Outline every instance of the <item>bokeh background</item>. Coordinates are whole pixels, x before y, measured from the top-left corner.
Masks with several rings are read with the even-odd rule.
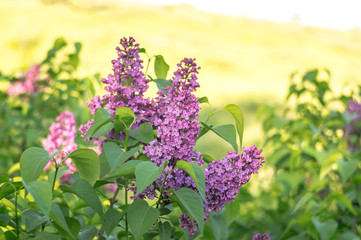
[[[332,73],[332,84],[339,90],[347,82],[361,82],[361,33],[359,29],[361,19],[357,14],[358,1],[350,1],[343,3],[336,1],[327,4],[323,1],[292,1],[292,4],[287,1],[219,1],[215,3],[204,1],[151,1],[135,2],[131,1],[61,0],[0,0],[0,65],[3,72],[8,74],[20,69],[26,70],[29,66],[42,60],[55,39],[61,35],[69,42],[80,41],[83,45],[78,75],[89,75],[99,72],[103,78],[112,70],[110,62],[115,56],[115,49],[121,37],[133,36],[151,55],[162,54],[173,72],[177,63],[184,57],[195,57],[202,68],[200,72],[200,89],[197,96],[209,96],[211,103],[216,107],[221,107],[228,103],[236,103],[243,108],[246,123],[244,139],[246,145],[261,143],[261,131],[255,115],[258,106],[263,103],[282,103],[288,86],[289,75],[295,71],[302,71],[316,67],[327,67]]]
[[[70,44],[66,47],[72,50],[74,42],[81,42],[80,64],[71,77],[78,79],[98,73],[102,77],[106,77],[112,70],[111,60],[117,57],[115,49],[119,42],[120,38],[132,36],[149,55],[163,55],[170,68],[168,78],[176,69],[176,64],[185,57],[196,58],[201,69],[199,74],[200,88],[197,93],[198,97],[207,96],[215,109],[219,109],[230,103],[238,104],[242,109],[245,121],[244,146],[256,145],[263,149],[265,139],[262,130],[262,122],[267,120],[258,118],[257,111],[261,105],[272,105],[275,112],[286,104],[285,100],[289,84],[290,75],[295,72],[302,74],[312,68],[328,68],[331,73],[330,85],[335,94],[352,92],[351,86],[356,86],[361,83],[361,18],[359,14],[361,3],[355,0],[331,1],[323,1],[299,0],[295,1],[279,0],[270,1],[264,0],[247,1],[159,0],[128,1],[120,0],[0,0],[0,75],[14,75],[27,72],[30,67],[43,61],[56,38],[62,37]],[[295,172],[288,173],[286,167],[267,166],[272,154],[280,156],[266,148],[264,152],[266,166],[241,192],[237,201],[248,204],[234,209],[237,203],[229,206],[227,214],[239,211],[244,222],[232,229],[241,229],[248,221],[247,217],[258,220],[260,226],[273,231],[274,236],[280,236],[281,231],[273,226],[278,224],[283,231],[292,218],[284,214],[287,200],[291,209],[299,199],[296,190],[286,190],[299,186],[303,191],[304,171],[295,176]],[[197,150],[212,154],[217,159],[224,157],[226,151],[232,149],[230,145],[211,132],[197,142]],[[227,113],[218,113],[210,123],[215,125],[234,121]],[[87,109],[84,103],[76,114],[78,118],[84,120],[83,125],[88,119],[89,113],[83,114]],[[7,158],[16,163],[23,150],[29,145],[20,150],[16,149],[16,154]],[[306,159],[301,153],[302,148],[291,149],[302,161]],[[207,104],[202,104],[201,119],[205,117],[209,110]],[[10,84],[0,80],[0,90],[5,91]],[[101,94],[103,87],[94,79],[97,94]],[[0,161],[5,162],[1,157],[8,151],[5,146],[0,152]],[[265,215],[267,219],[269,226],[264,224]],[[228,224],[239,217],[235,215]],[[251,226],[249,234],[256,229]],[[282,184],[286,186],[283,194]],[[46,135],[38,136],[43,140]]]

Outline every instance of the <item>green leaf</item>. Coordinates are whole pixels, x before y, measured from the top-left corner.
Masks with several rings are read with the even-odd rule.
[[[336,200],[343,204],[347,209],[355,215],[357,214],[349,198],[343,194],[339,194],[333,193],[328,195],[327,200],[331,202],[334,200]]]
[[[212,231],[216,240],[223,240],[227,239],[228,230],[226,220],[225,213],[226,212],[222,211],[219,213],[214,212],[210,217],[210,223]]]
[[[5,197],[13,193],[21,188],[22,188],[23,184],[20,182],[7,182],[1,187],[0,192],[0,200]]]
[[[156,80],[152,80],[156,83],[158,89],[162,91],[164,95],[165,94],[168,92],[166,92],[166,88],[171,86],[174,84],[168,80],[164,79],[154,79]]]
[[[154,140],[154,134],[152,125],[150,123],[146,122],[146,123],[141,124],[137,129],[136,131],[130,130],[129,135],[134,138],[144,143],[148,143]]]
[[[205,96],[203,97],[197,98],[197,99],[199,102],[199,104],[206,103],[210,104],[209,103],[209,101],[207,97]]]
[[[103,211],[101,203],[97,195],[95,190],[93,188],[86,180],[82,179],[77,179],[70,187],[66,185],[61,185],[60,188],[63,192],[69,192],[74,194],[81,198],[92,208],[101,216],[103,216]]]
[[[55,240],[59,240],[62,238],[59,235],[50,233],[48,232],[40,232],[33,238],[31,239],[36,240],[50,240],[48,239]]]
[[[87,240],[92,239],[96,236],[98,232],[96,227],[92,226],[87,226],[79,233],[78,238],[80,240]]]
[[[326,159],[324,159],[321,165],[320,174],[320,179],[323,179],[332,169],[333,164],[336,162],[336,156],[335,154],[331,154],[333,155],[329,155]]]
[[[216,160],[214,157],[208,154],[202,154],[202,156],[203,160],[207,163],[210,163],[214,161],[215,160]]]
[[[297,203],[294,208],[292,212],[293,213],[295,212],[307,203],[313,196],[313,194],[309,192],[307,193],[301,197],[301,198]]]
[[[41,148],[36,147],[32,147],[27,149],[22,153],[22,154],[20,158],[20,173],[23,180],[27,183],[29,183],[33,181],[36,181],[39,176],[44,168],[53,157],[54,155],[58,153],[58,151],[54,153],[50,156],[47,151]]]
[[[71,158],[76,167],[76,168],[80,175],[80,177],[86,180],[92,185],[94,184],[99,177],[100,173],[100,161],[98,156],[95,151],[94,151],[90,149],[79,149],[74,151],[67,157]]]
[[[169,69],[169,65],[166,63],[162,55],[156,55],[155,58],[154,66],[154,70],[155,74],[158,79],[165,79],[167,78],[167,74]]]
[[[141,238],[145,232],[146,233],[153,225],[160,215],[159,210],[154,208],[150,207],[146,201],[142,199],[137,199],[129,206],[128,211],[128,215],[127,213],[128,218],[129,226],[133,235],[136,240],[141,239]]]
[[[59,168],[57,173],[56,180],[59,180],[63,175],[69,171],[69,167],[61,167],[63,168]],[[53,185],[54,180],[55,170],[51,172],[50,172],[48,176],[48,181],[51,186]]]
[[[110,168],[111,171],[115,169],[117,166],[117,162],[120,156],[123,152],[119,146],[116,143],[112,142],[106,142],[103,146],[103,150],[106,158],[109,164]]]
[[[106,234],[109,236],[113,230],[119,223],[119,222],[123,215],[122,213],[113,208],[110,208],[104,215],[103,219],[102,226]]]
[[[113,129],[113,124],[110,119],[111,119],[111,116],[108,111],[102,108],[98,108],[95,114],[94,123],[89,129],[84,138],[95,137],[103,136],[104,135]]]
[[[93,226],[87,226],[79,233],[78,238],[80,240],[86,240],[93,239],[97,234],[97,228]]]
[[[25,220],[26,231],[29,232],[47,220],[47,218],[43,216],[40,215],[39,212],[33,209],[29,209],[23,213]]]
[[[124,129],[128,127],[129,129],[133,123],[135,119],[135,115],[133,111],[129,108],[127,107],[119,107],[116,112],[116,116],[119,118],[114,121],[115,134],[121,133],[120,132]]]
[[[355,234],[356,233],[350,232],[347,232],[343,233],[333,240],[360,240],[360,237]]]
[[[223,125],[212,128],[206,124],[202,122],[200,123],[206,128],[213,131],[214,132],[219,136],[225,140],[232,145],[233,149],[236,151],[238,151],[238,149],[236,137],[236,130],[234,126],[235,125],[229,124]]]
[[[41,63],[49,63],[51,59],[55,57],[57,52],[62,48],[66,46],[67,44],[64,38],[57,38],[54,43],[53,47],[48,51],[47,56],[47,58]]]
[[[116,168],[122,164],[135,154],[140,150],[141,146],[137,146],[126,152],[123,152],[119,157],[115,165],[116,165]]]
[[[67,224],[66,220],[63,214],[63,213],[59,207],[59,206],[52,202],[50,215],[55,224],[66,232],[68,238],[68,234],[72,239],[75,239]]]
[[[46,181],[41,181],[31,182],[27,184],[24,180],[23,182],[24,186],[30,193],[41,210],[46,217],[49,218],[52,201],[52,194],[51,185]]]
[[[100,178],[102,178],[107,174],[108,174],[110,170],[110,166],[104,151],[99,155],[100,165]]]
[[[174,194],[175,200],[181,208],[185,210],[188,214],[192,221],[192,223],[194,218],[197,221],[200,231],[203,232],[204,225],[203,224],[203,219],[204,215],[203,204],[201,197],[193,190],[188,188],[181,188],[176,191],[172,189],[171,189]]]
[[[338,225],[336,221],[332,219],[329,219],[321,223],[318,217],[312,217],[312,221],[318,232],[321,238],[321,240],[329,240],[335,232],[337,228]]]
[[[138,53],[146,53],[146,49],[144,48],[140,48],[138,51]]]
[[[144,162],[145,161],[139,160],[131,160],[126,162],[122,165],[114,172],[108,177],[104,178],[106,179],[110,179],[116,177],[122,176],[129,177],[134,177],[135,175],[135,170],[137,165]]]
[[[223,109],[228,112],[232,115],[235,120],[236,124],[236,128],[237,130],[239,139],[240,147],[242,147],[242,143],[244,128],[244,122],[243,115],[241,110],[237,105],[233,104],[229,104]]]
[[[163,169],[158,167],[158,166],[151,162],[143,162],[136,166],[135,172],[136,180],[136,186],[137,190],[136,195],[140,193],[145,189],[152,183],[157,180],[157,179],[161,174],[163,170]]]
[[[182,170],[186,172],[193,180],[196,184],[198,190],[201,196],[206,203],[207,201],[206,202],[205,191],[205,177],[202,168],[195,163],[181,160],[176,163],[177,167]]]
[[[17,240],[20,238],[17,238],[16,233],[14,231],[9,230],[5,232],[4,233],[5,238],[2,239],[9,240]]]
[[[74,236],[78,236],[79,232],[80,232],[81,226],[80,222],[76,219],[71,217],[65,217],[65,219],[70,231],[73,235]]]
[[[0,176],[0,183],[8,182],[9,180],[9,178],[5,176]]]
[[[171,236],[171,227],[169,223],[170,222],[166,222],[162,223],[161,220],[158,225],[159,229],[159,232],[160,240],[169,240]]]
[[[341,176],[343,184],[344,183],[352,176],[352,175],[358,168],[358,161],[353,159],[349,161],[346,161],[342,158],[338,158],[337,161],[338,170]]]

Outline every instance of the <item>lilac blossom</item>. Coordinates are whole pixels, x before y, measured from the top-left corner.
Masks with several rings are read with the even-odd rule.
[[[258,234],[260,233],[256,234],[252,237],[252,240],[271,240],[270,236],[268,234],[264,233],[265,234]]]
[[[357,100],[351,99],[348,104],[347,109],[347,114],[349,115],[353,114],[355,115],[352,120],[348,126],[346,126],[345,134],[345,138],[348,144],[350,151],[355,151],[359,149],[360,149],[359,143],[360,145],[361,127],[361,104],[356,101]],[[353,142],[352,138],[354,138]]]
[[[58,164],[69,154],[75,150],[76,150],[77,146],[74,141],[77,135],[76,130],[76,122],[73,113],[68,111],[64,111],[56,118],[56,122],[51,125],[49,129],[51,133],[47,137],[42,143],[45,150],[50,154],[58,150],[60,151],[54,158]],[[65,165],[69,167],[69,171],[63,176],[63,180],[68,180],[71,173],[76,170],[76,169],[70,158],[69,158],[64,161]],[[51,159],[45,168],[46,171],[50,166],[56,164]]]
[[[139,49],[139,46],[131,36],[129,39],[123,37],[120,41],[121,46],[116,48],[118,55],[118,59],[112,60],[113,68],[113,74],[109,74],[107,78],[103,78],[102,81],[105,85],[104,89],[108,93],[102,96],[104,97],[96,96],[87,105],[90,109],[91,114],[95,115],[97,108],[104,108],[113,116],[116,112],[117,108],[122,107],[130,107],[137,117],[147,119],[152,115],[153,103],[149,98],[144,98],[143,94],[147,91],[149,79],[146,78],[141,70],[143,61],[140,58],[138,53]],[[93,119],[85,125],[82,125],[79,129],[84,137],[88,130],[93,124]],[[120,134],[115,135],[113,130],[105,136],[112,139],[120,139],[124,136]],[[95,138],[94,144],[102,145],[104,142],[99,138]],[[141,120],[137,120],[133,127],[138,126]]]
[[[161,167],[165,161],[168,165],[165,169],[167,176],[164,182],[165,174],[161,175],[158,179],[157,182],[150,186],[135,198],[142,198],[146,197],[153,199],[156,195],[157,184],[162,185],[165,181],[164,191],[168,191],[172,188],[177,190],[183,187],[191,188],[195,190],[196,186],[192,178],[182,170],[175,169],[177,161],[182,160],[197,163],[200,167],[204,162],[200,153],[194,150],[195,140],[198,136],[200,130],[198,117],[199,105],[198,101],[193,93],[199,86],[196,75],[199,69],[195,63],[195,59],[185,58],[178,64],[178,68],[171,80],[172,86],[167,87],[163,90],[167,93],[165,94],[160,89],[155,101],[154,112],[150,119],[153,126],[157,131],[158,137],[148,145],[144,147],[143,154],[149,157],[150,161]],[[131,190],[135,191],[135,186]],[[170,193],[164,193],[165,196]]]
[[[224,206],[224,205],[234,201],[235,197],[239,192],[240,187],[247,183],[249,181],[252,174],[257,174],[259,169],[264,164],[264,159],[261,155],[262,150],[253,145],[248,148],[244,146],[243,151],[240,155],[239,153],[230,151],[224,159],[212,162],[206,167],[204,171],[206,182],[206,191],[205,189],[207,203],[204,202],[205,219],[209,216],[212,211],[219,212]],[[188,215],[184,214],[181,217],[181,226],[188,229],[191,236],[197,229],[196,223],[193,227]]]
[[[36,64],[31,67],[26,74],[24,82],[19,81],[14,83],[10,85],[7,91],[8,94],[13,96],[16,97],[23,94],[27,94],[36,93],[38,89],[38,81],[40,81],[40,65]]]

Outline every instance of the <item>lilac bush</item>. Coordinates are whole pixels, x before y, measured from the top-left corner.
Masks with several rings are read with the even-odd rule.
[[[36,233],[36,236],[51,239],[53,232],[48,232],[48,225],[59,235],[67,239],[114,239],[133,237],[137,240],[156,235],[163,239],[175,239],[184,234],[195,236],[205,231],[204,223],[209,219],[211,223],[225,206],[234,201],[241,187],[247,183],[253,174],[257,174],[265,159],[261,155],[262,150],[254,146],[242,148],[243,126],[243,116],[239,107],[233,104],[211,113],[205,122],[199,120],[200,104],[209,104],[207,97],[197,98],[195,92],[200,87],[197,76],[200,69],[194,58],[184,58],[178,65],[172,77],[167,80],[169,67],[160,55],[149,57],[145,50],[139,47],[133,38],[122,38],[117,49],[117,58],[112,61],[113,72],[103,79],[105,94],[101,96],[95,96],[87,105],[93,118],[78,128],[82,136],[75,141],[77,135],[74,115],[69,112],[62,112],[51,126],[49,135],[43,142],[44,149],[36,148],[27,149],[21,156],[20,167],[23,187],[30,192],[39,208],[34,212],[45,219],[41,226],[44,231]],[[223,159],[217,160],[206,154],[196,150],[197,140],[205,136],[210,130],[232,146],[235,151],[229,151]],[[233,118],[235,124],[227,124],[214,127],[207,122],[218,111],[228,112]],[[37,181],[41,171],[49,169],[53,164],[56,170],[48,174],[48,181]],[[219,218],[220,225],[214,226],[220,232],[228,231],[225,219]],[[147,97],[150,84],[156,84],[158,88],[154,98]],[[149,64],[154,57],[155,79],[147,74]],[[147,65],[144,73],[140,52],[148,57]],[[28,173],[26,168],[38,161],[35,171]],[[67,171],[60,185],[54,183]],[[22,230],[17,223],[17,237]],[[31,219],[34,213],[32,208],[28,214]],[[121,200],[117,194],[123,191]],[[91,150],[92,146],[100,151]]]
[[[200,130],[198,115],[200,104],[194,93],[199,86],[197,75],[200,68],[192,58],[185,58],[178,64],[178,68],[169,81],[169,85],[159,90],[155,99],[145,98],[144,94],[148,89],[149,80],[142,71],[142,61],[139,56],[139,46],[133,38],[123,38],[120,42],[121,48],[117,46],[118,58],[112,61],[113,67],[113,73],[101,81],[107,85],[103,88],[109,93],[101,97],[97,96],[87,105],[94,116],[98,108],[105,108],[113,117],[118,107],[129,107],[138,119],[132,127],[134,131],[145,120],[152,124],[153,128],[157,133],[157,137],[148,144],[144,144],[144,149],[142,153],[148,157],[150,161],[160,167],[166,162],[167,166],[160,177],[140,194],[134,196],[133,199],[146,198],[153,199],[157,196],[167,200],[171,189],[177,190],[183,188],[197,189],[195,182],[185,171],[177,168],[177,161],[182,160],[195,163],[203,167],[204,161],[201,154],[194,149]],[[239,191],[240,187],[248,182],[252,174],[256,174],[258,169],[263,165],[264,161],[260,154],[263,150],[258,150],[256,146],[244,148],[242,153],[229,152],[224,159],[212,162],[205,168],[204,173],[206,180],[206,197],[207,203],[203,201],[204,205],[205,221],[212,211],[220,211],[224,205],[234,200]],[[191,221],[185,212],[180,218],[180,226],[189,230],[189,234],[193,234],[198,224]],[[113,130],[104,136],[111,140],[121,140],[125,138],[124,133],[117,133]],[[86,124],[79,129],[84,137],[95,121],[91,120]],[[107,140],[96,137],[93,142],[102,146]],[[136,185],[127,188],[136,193]],[[157,192],[161,192],[162,196],[158,196]]]

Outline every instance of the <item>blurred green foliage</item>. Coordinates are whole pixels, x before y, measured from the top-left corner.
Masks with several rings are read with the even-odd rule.
[[[330,72],[326,69],[314,69],[303,74],[295,73],[291,75],[291,82],[286,100],[282,107],[263,106],[259,109],[259,113],[263,118],[263,128],[265,135],[265,150],[268,156],[267,165],[274,170],[274,179],[267,190],[261,190],[258,197],[254,199],[253,209],[250,219],[254,219],[257,227],[269,231],[273,239],[319,239],[323,240],[334,239],[360,239],[361,233],[361,195],[360,191],[361,181],[360,161],[361,153],[360,148],[351,150],[348,137],[345,133],[355,115],[346,113],[346,107],[350,100],[360,98],[360,87],[354,89],[351,93],[336,95],[329,86]],[[246,203],[241,197],[241,205]]]
[[[8,175],[13,176],[12,172],[18,170],[18,166],[11,169],[9,168],[19,161],[20,154],[27,148],[31,146],[41,146],[41,139],[46,137],[50,125],[62,111],[67,110],[74,112],[79,120],[84,119],[88,115],[85,109],[85,102],[91,98],[95,91],[93,82],[99,81],[99,77],[95,75],[91,77],[80,78],[76,77],[75,73],[80,61],[79,56],[81,49],[81,43],[77,42],[73,44],[73,51],[66,48],[68,44],[63,38],[57,38],[52,47],[47,53],[45,58],[39,65],[35,65],[25,74],[20,73],[15,73],[7,75],[0,74],[0,134],[1,138],[0,145],[0,175]],[[31,85],[32,90],[19,90],[14,88],[22,88],[31,81]],[[18,93],[10,93],[14,91]]]

